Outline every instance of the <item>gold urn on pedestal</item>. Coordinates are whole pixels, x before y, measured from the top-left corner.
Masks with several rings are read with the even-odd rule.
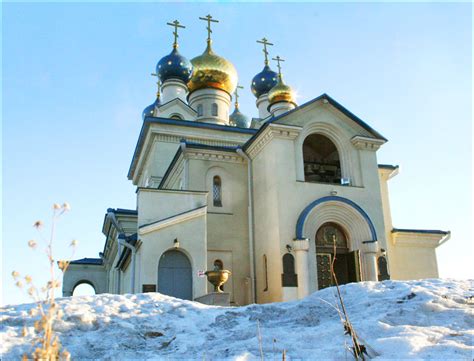
[[[205,274],[206,275],[208,280],[214,287],[214,292],[218,293],[222,293],[223,292],[221,288],[221,287],[228,279],[231,274],[231,272],[227,270],[213,270],[209,271],[206,271]]]

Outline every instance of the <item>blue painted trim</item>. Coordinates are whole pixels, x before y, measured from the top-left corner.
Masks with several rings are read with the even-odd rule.
[[[307,218],[312,209],[318,205],[327,202],[332,201],[336,201],[348,204],[360,213],[367,223],[369,227],[373,241],[376,241],[377,239],[375,228],[370,218],[364,210],[358,205],[354,202],[346,198],[338,196],[327,196],[318,199],[309,204],[301,213],[298,219],[296,226],[296,238],[300,239],[304,238],[303,233],[303,228]]]
[[[430,230],[410,229],[405,229],[393,228],[391,232],[394,233],[400,232],[403,233],[412,233],[431,234],[439,234],[446,235],[451,232],[447,231],[437,230]]]

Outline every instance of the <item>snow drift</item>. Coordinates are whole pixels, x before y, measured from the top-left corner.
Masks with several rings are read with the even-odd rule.
[[[340,318],[333,305],[337,304],[334,287],[316,292],[301,301],[227,308],[207,306],[154,293],[130,295],[104,295],[63,298],[57,302],[66,314],[55,326],[63,344],[75,359],[188,359],[209,360],[232,359],[261,359],[257,328],[259,322],[264,358],[268,360],[281,360],[282,351],[286,349],[287,359],[352,359],[345,345],[350,343],[348,336],[344,336]],[[341,287],[348,314],[362,342],[378,355],[376,359],[473,359],[474,322],[472,310],[474,281],[430,280],[405,282],[395,281],[352,283]],[[28,316],[28,311],[34,304],[2,306],[0,315],[1,353],[4,360],[19,359],[23,353],[31,351],[31,336],[21,337],[23,325],[32,330],[34,319]]]

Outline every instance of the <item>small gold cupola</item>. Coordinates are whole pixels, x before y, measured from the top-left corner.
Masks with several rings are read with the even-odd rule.
[[[274,104],[281,102],[285,102],[293,104],[293,106],[296,106],[295,100],[295,96],[294,92],[291,87],[284,83],[281,71],[281,66],[280,62],[285,61],[280,56],[276,56],[278,57],[271,59],[277,61],[278,73],[278,80],[276,85],[270,90],[268,94],[269,102],[270,103],[269,108]]]

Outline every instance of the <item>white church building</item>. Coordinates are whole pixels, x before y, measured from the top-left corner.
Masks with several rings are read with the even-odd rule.
[[[210,27],[216,20],[206,16],[208,36],[205,51],[190,61],[178,52],[177,31],[182,27],[177,20],[170,24],[175,28],[172,52],[157,63],[156,71],[159,81],[157,99],[144,110],[142,125],[127,177],[136,187],[136,209],[108,209],[103,222],[104,246],[99,258],[88,258],[72,261],[63,281],[63,296],[70,296],[77,285],[88,283],[99,293],[127,293],[156,292],[191,300],[204,296],[214,289],[202,273],[216,268],[229,270],[232,274],[224,287],[234,305],[294,300],[331,285],[330,263],[335,258],[335,271],[339,283],[391,279],[400,280],[439,277],[435,249],[449,238],[450,232],[393,228],[387,182],[398,173],[398,166],[378,164],[377,151],[387,139],[325,93],[303,104],[296,104],[293,90],[283,81],[280,56],[275,58],[278,71],[270,69],[267,47],[273,45],[263,38],[264,68],[252,80],[251,89],[256,98],[256,117],[251,119],[240,112],[238,102],[238,75],[232,63],[213,52]]]

